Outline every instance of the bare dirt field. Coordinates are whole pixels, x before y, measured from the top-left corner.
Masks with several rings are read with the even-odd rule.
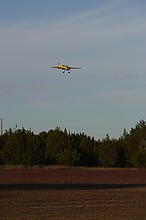
[[[0,172],[0,219],[39,219],[61,220],[102,219],[109,220],[107,219],[118,220],[122,219],[129,220],[146,220],[146,170],[127,169],[49,169],[2,169]]]

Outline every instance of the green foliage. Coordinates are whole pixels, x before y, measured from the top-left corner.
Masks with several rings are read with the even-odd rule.
[[[98,166],[98,143],[93,139],[95,138],[91,139],[92,138],[88,137],[84,134],[80,134],[79,140],[79,144],[78,146],[80,154],[80,164],[78,165],[85,166]]]
[[[48,134],[46,144],[46,149],[45,153],[47,164],[56,164],[60,165],[73,166],[77,165],[77,162],[79,158],[78,155],[77,150],[73,143],[75,143],[70,141],[73,139],[70,135],[68,135],[66,131],[64,132],[58,128],[53,131],[51,130]]]
[[[146,151],[138,150],[140,151],[135,151],[133,154],[131,161],[132,161],[132,166],[138,168],[146,168]]]
[[[1,151],[1,157],[4,164],[11,164],[22,165],[20,164],[27,165],[36,165],[36,164],[40,165],[42,162],[44,156],[43,155],[43,149],[41,145],[41,141],[39,137],[35,135],[30,131],[26,131],[23,127],[22,130],[18,129],[19,130],[12,131],[11,129],[4,135],[6,136],[5,141],[3,144],[3,148]]]
[[[97,141],[83,133],[78,134],[72,133],[74,134],[68,133],[66,129],[63,131],[59,128],[57,128],[48,132],[42,132],[36,136],[31,130],[19,129],[10,129],[0,136],[0,164],[6,164],[27,165],[31,166],[42,165],[56,165],[75,166],[118,167],[129,167],[146,168],[146,124],[142,119],[129,133],[124,129],[123,135],[118,139],[110,139],[108,135],[103,139]]]
[[[132,128],[129,134],[127,133],[124,134],[120,141],[123,146],[125,150],[126,164],[127,167],[137,167],[135,161],[137,160],[138,156],[139,155],[143,154],[145,158],[146,144],[146,125],[144,121],[142,120],[134,127],[136,128]]]
[[[109,136],[107,134],[107,137],[100,142],[99,145],[98,154],[99,152],[99,162],[101,167],[117,167],[118,165],[118,154],[119,152],[118,141],[114,139],[110,140]]]

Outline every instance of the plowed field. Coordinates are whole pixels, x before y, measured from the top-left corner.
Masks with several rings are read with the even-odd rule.
[[[0,219],[50,219],[54,220],[61,219],[67,220],[84,219],[109,219],[116,220],[120,219],[131,220],[135,219],[137,220],[146,219],[146,170],[127,169],[50,169],[4,169],[0,171]]]

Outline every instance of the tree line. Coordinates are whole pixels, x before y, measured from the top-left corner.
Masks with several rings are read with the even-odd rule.
[[[128,168],[132,167],[139,168],[146,168],[146,122],[142,120],[137,123],[135,127],[131,129],[129,133],[124,129],[124,131],[120,138],[117,139],[107,136],[101,140],[95,140],[94,137],[90,137],[83,133],[69,133],[66,129],[63,131],[59,128],[52,130],[40,132],[39,134],[34,134],[31,130],[21,129],[14,128],[14,129],[8,128],[10,129],[0,136],[0,165],[15,165],[38,166],[54,165],[75,166],[100,167],[119,167]]]

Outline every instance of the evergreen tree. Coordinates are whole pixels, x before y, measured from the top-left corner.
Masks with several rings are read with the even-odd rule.
[[[119,152],[119,148],[118,141],[115,139],[110,139],[108,135],[107,136],[107,137],[100,142],[99,143],[98,151],[99,155],[99,162],[101,167],[116,167],[118,166]]]

